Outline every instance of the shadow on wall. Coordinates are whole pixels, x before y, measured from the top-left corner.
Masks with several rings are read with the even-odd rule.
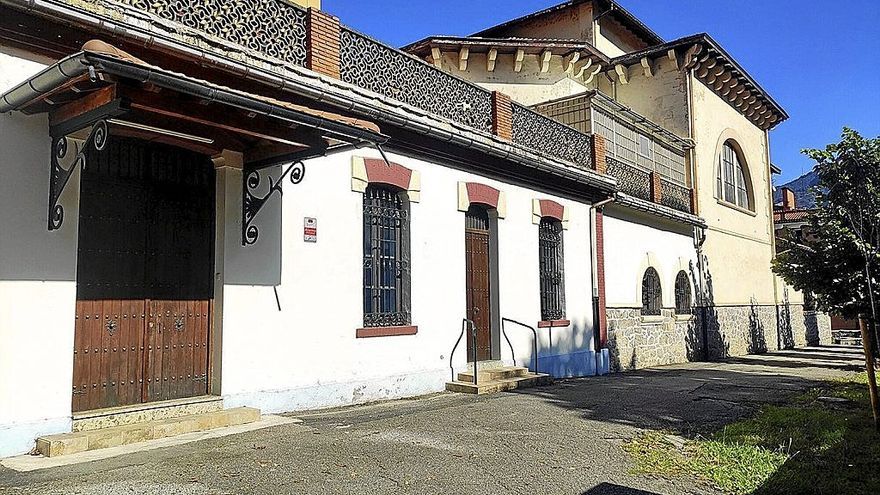
[[[783,305],[780,306],[778,320],[779,346],[782,349],[792,349],[795,347],[795,343],[789,299],[789,294],[788,287],[784,289]]]
[[[74,172],[59,201],[64,207],[64,220],[60,230],[48,231],[48,198],[50,159],[50,144],[47,119],[44,115],[32,116],[14,115],[0,115],[0,143],[6,151],[0,159],[0,211],[4,212],[0,224],[0,281],[74,281],[76,269],[79,179],[79,171]],[[71,140],[68,153],[62,161],[64,168],[70,167],[81,143]]]
[[[704,360],[723,359],[730,356],[730,345],[725,336],[720,330],[719,314],[715,305],[713,277],[709,268],[709,264],[707,255],[702,255],[700,260],[703,270],[705,282],[705,289],[702,304],[698,309],[701,336],[706,343],[702,350]],[[698,283],[699,271],[692,270],[695,287],[699,287]]]
[[[817,311],[805,311],[804,316],[806,331],[806,338],[808,346],[815,346],[820,345],[821,338],[820,337],[819,317]]]
[[[752,298],[750,302],[749,315],[749,337],[747,350],[749,354],[760,354],[768,351],[766,339],[765,329],[758,314],[758,307],[756,299]]]

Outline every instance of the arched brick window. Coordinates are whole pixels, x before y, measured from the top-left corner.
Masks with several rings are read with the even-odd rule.
[[[369,184],[364,192],[363,207],[363,255],[364,327],[385,327],[410,325],[410,274],[409,203],[404,192],[389,186],[378,184]]]
[[[692,309],[691,302],[691,290],[689,278],[686,272],[683,270],[678,272],[675,282],[675,308],[676,314],[690,314]]]
[[[641,315],[660,315],[662,306],[662,292],[660,278],[657,272],[653,267],[649,267],[644,274],[642,282],[642,304]]]

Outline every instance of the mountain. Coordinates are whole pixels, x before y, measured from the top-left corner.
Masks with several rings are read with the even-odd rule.
[[[774,204],[781,204],[782,200],[782,188],[786,187],[792,190],[795,194],[796,200],[796,204],[799,209],[807,209],[815,207],[815,196],[809,190],[818,184],[818,176],[815,171],[811,171],[806,174],[799,177],[787,183],[776,187],[774,193]]]

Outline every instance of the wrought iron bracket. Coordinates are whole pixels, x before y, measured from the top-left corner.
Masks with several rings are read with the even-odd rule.
[[[268,175],[269,188],[267,193],[261,197],[253,194],[262,182],[261,169],[248,167],[243,170],[242,199],[242,246],[254,245],[259,237],[259,228],[251,223],[271,197],[277,192],[279,196],[283,194],[282,186],[284,179],[289,177],[291,184],[299,184],[305,178],[305,164],[301,161],[296,161],[286,167],[277,180]]]
[[[85,168],[85,155],[88,148],[92,145],[96,151],[100,151],[104,149],[108,140],[109,132],[107,121],[102,119],[93,124],[87,138],[81,146],[72,141],[65,135],[52,135],[52,142],[50,179],[48,205],[48,230],[52,231],[57,230],[62,226],[64,218],[64,208],[59,202],[60,197],[69,181],[70,177],[77,168]],[[72,145],[75,150],[75,154],[71,164],[66,168],[61,164],[67,161]]]

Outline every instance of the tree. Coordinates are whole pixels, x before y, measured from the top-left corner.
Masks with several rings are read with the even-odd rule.
[[[853,130],[845,128],[840,143],[828,145],[824,150],[812,149],[804,150],[805,154],[816,161],[815,169],[819,181],[815,189],[817,210],[811,217],[807,238],[802,242],[786,237],[780,239],[777,256],[774,262],[774,271],[796,289],[813,294],[819,309],[853,319],[860,314],[874,314],[874,303],[878,281],[875,274],[880,274],[880,138],[866,139]]]
[[[779,244],[782,251],[777,254],[773,268],[785,281],[804,293],[812,293],[819,309],[849,318],[860,317],[868,378],[875,424],[880,431],[880,404],[874,372],[877,341],[873,325],[877,320],[878,312],[876,296],[878,281],[875,277],[880,273],[880,138],[866,139],[853,130],[844,127],[841,142],[827,146],[824,150],[810,149],[803,152],[816,162],[815,169],[819,180],[815,189],[817,209],[810,219],[810,228],[804,240],[781,237]],[[871,316],[867,324],[865,315]]]

